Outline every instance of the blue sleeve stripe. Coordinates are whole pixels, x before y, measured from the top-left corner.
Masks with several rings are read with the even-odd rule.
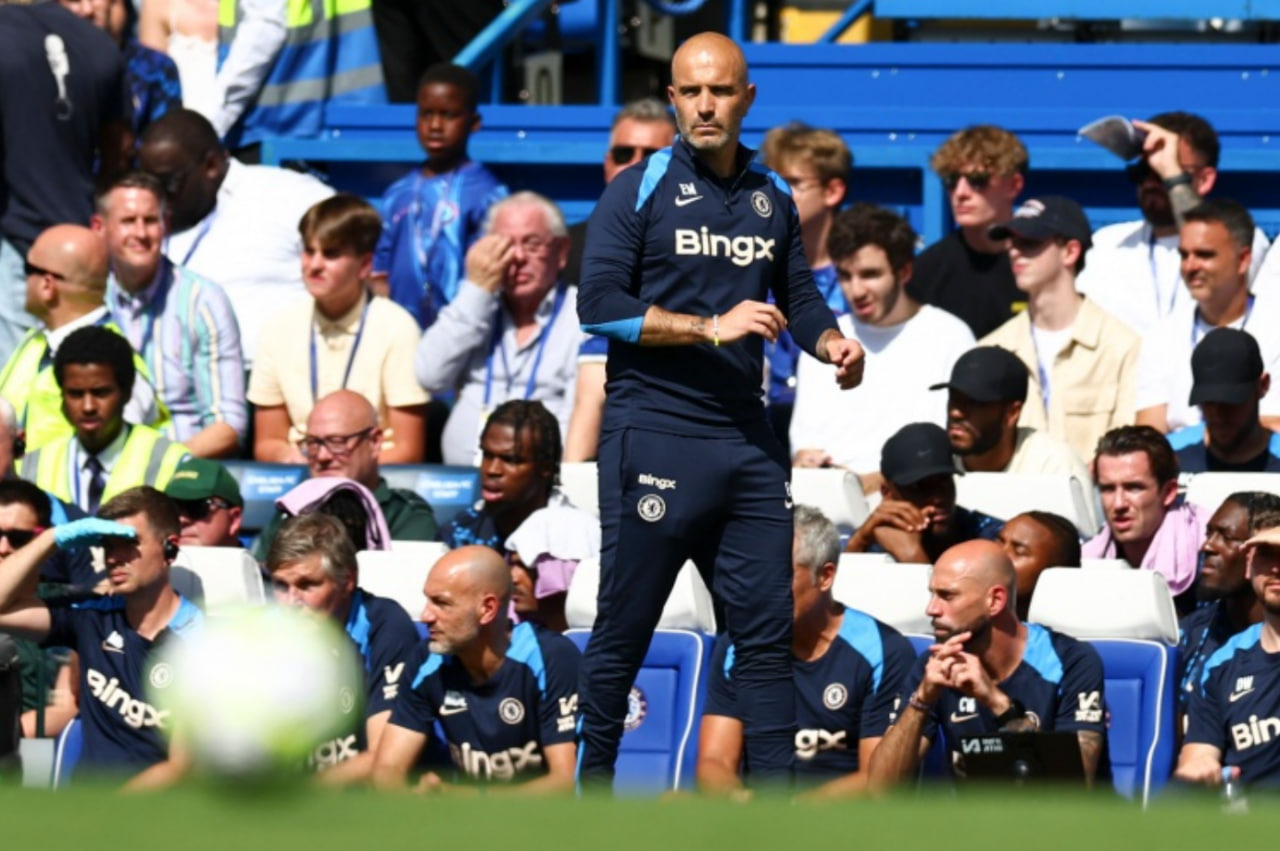
[[[1209,658],[1202,671],[1200,681],[1200,686],[1202,690],[1210,675],[1214,669],[1230,661],[1234,656],[1238,652],[1250,649],[1259,643],[1262,626],[1260,622],[1233,636],[1216,650]]]
[[[1269,442],[1269,452],[1274,456],[1280,457],[1280,433],[1273,432]]]
[[[1171,448],[1176,452],[1189,446],[1202,444],[1204,439],[1204,425],[1200,424],[1187,426],[1177,430],[1167,436]],[[1273,436],[1273,446],[1277,436]]]
[[[357,588],[352,598],[350,612],[345,627],[347,634],[358,647],[364,666],[367,672],[370,667],[371,658],[369,637],[371,630],[371,623],[362,589]]]
[[[651,154],[641,180],[634,209],[638,212],[644,205],[652,194],[660,181],[665,175],[668,169],[672,155],[672,149],[668,147]]]
[[[732,680],[732,670],[735,659],[735,646],[730,643],[726,653],[723,666],[723,675],[726,680]]]
[[[195,628],[203,621],[204,613],[195,603],[184,597],[180,597],[180,605],[166,628],[177,634],[181,634]]]
[[[441,667],[443,660],[441,655],[433,653],[421,664],[411,684],[411,689],[417,689],[425,679],[430,676]]]
[[[790,185],[775,172],[757,161],[753,161],[748,167],[749,170],[768,177],[777,189],[788,198],[792,197],[792,193]]]
[[[634,344],[639,341],[644,320],[643,316],[601,323],[581,325],[583,332]]]
[[[546,691],[546,669],[541,648],[538,642],[536,633],[532,625],[526,622],[518,625],[513,629],[511,643],[507,653],[508,658],[525,665],[529,667],[534,674],[538,684],[540,692],[545,695]]]
[[[1028,632],[1028,640],[1023,660],[1035,669],[1043,679],[1056,685],[1061,682],[1063,675],[1063,666],[1060,658],[1052,643],[1051,633],[1040,624],[1027,624]]]
[[[884,648],[879,623],[873,618],[858,610],[846,608],[838,636],[866,659],[873,672],[873,690],[878,691],[882,680],[884,669]]]

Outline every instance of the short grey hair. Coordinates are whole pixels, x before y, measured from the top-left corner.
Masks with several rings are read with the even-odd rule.
[[[568,237],[568,231],[562,211],[552,200],[538,193],[526,190],[515,193],[493,204],[489,209],[484,222],[483,231],[485,235],[493,233],[495,221],[500,211],[508,208],[532,206],[542,210],[551,236],[558,238]]]
[[[286,519],[271,542],[266,562],[267,573],[272,574],[283,567],[320,553],[322,570],[337,583],[344,584],[349,578],[358,576],[356,550],[344,525],[336,517],[318,512],[313,512]]]
[[[839,534],[834,523],[817,508],[805,505],[795,505],[794,510],[795,561],[809,569],[816,583],[821,566],[829,562],[834,564],[838,562],[841,550]]]
[[[630,120],[642,123],[664,123],[675,129],[676,123],[667,104],[655,97],[646,97],[626,103],[615,116],[610,129],[616,128],[623,120]]]

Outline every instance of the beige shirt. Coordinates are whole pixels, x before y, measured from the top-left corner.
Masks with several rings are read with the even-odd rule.
[[[1137,367],[1140,342],[1138,334],[1085,297],[1082,302],[1068,342],[1055,358],[1049,375],[1050,399],[1046,410],[1036,351],[1032,338],[1029,312],[1019,314],[981,340],[979,344],[1000,346],[1018,355],[1030,372],[1029,388],[1018,425],[1043,431],[1066,442],[1081,459],[1092,459],[1100,437],[1110,429],[1134,423]]]
[[[416,322],[405,309],[383,297],[361,300],[351,311],[336,320],[329,320],[315,312],[314,302],[308,297],[281,311],[261,338],[247,393],[248,400],[258,406],[286,405],[291,422],[290,441],[298,440],[316,400],[344,387],[364,395],[378,409],[380,422],[386,427],[388,409],[424,405],[430,398],[414,376],[414,357],[420,333]],[[317,384],[314,397],[311,385],[311,349],[314,334]],[[353,361],[352,353],[367,301],[368,311]],[[352,368],[344,386],[343,379],[350,361]]]

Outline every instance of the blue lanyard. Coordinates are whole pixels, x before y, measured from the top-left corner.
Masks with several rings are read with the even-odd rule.
[[[1255,298],[1254,294],[1249,294],[1247,300],[1247,304],[1245,313],[1240,323],[1239,330],[1245,330],[1254,306]],[[1193,313],[1193,320],[1190,331],[1191,339],[1191,348],[1194,350],[1199,341],[1196,334],[1197,321],[1199,317],[1198,306]]]
[[[501,357],[507,386],[506,391],[507,400],[511,395],[511,390],[514,379],[506,357],[501,308],[499,308],[495,321],[492,341],[487,361],[483,405],[487,409],[491,402],[494,365],[494,351],[497,350]],[[523,397],[524,401],[530,399],[536,387],[537,376],[545,349],[553,327],[565,301],[568,286],[560,284],[557,289],[550,318],[539,333],[538,345]]]
[[[362,337],[372,298],[367,292],[364,296],[366,300],[345,369],[340,389],[346,389],[348,382]],[[316,341],[319,331],[314,319],[310,343],[310,385],[313,404],[318,400],[317,348]]]
[[[215,206],[201,223],[200,228],[196,236],[182,260],[178,265],[186,266],[194,255],[200,244],[210,230],[212,221],[217,216],[217,207]]]
[[[1043,403],[1047,414],[1049,410],[1051,389],[1048,372],[1046,371],[1043,360],[1039,351],[1036,335],[1033,327],[1030,334],[1032,342],[1037,364],[1038,375]],[[1054,356],[1056,360],[1056,352]]]

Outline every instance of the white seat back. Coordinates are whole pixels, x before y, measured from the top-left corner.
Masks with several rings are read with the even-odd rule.
[[[870,513],[856,475],[839,469],[829,468],[793,468],[791,472],[791,495],[794,503],[811,506],[818,509],[839,528],[857,529]]]
[[[1028,619],[1079,639],[1120,639],[1124,638],[1158,640],[1171,645],[1176,644],[1179,636],[1177,616],[1171,593],[1163,576],[1149,570],[1082,570],[1070,568],[1051,568],[1040,574],[1031,603]]]
[[[1128,570],[1132,568],[1126,560],[1119,558],[1081,558],[1081,568],[1088,569]]]
[[[237,547],[204,547],[183,545],[170,568],[170,583],[179,593],[201,606],[207,613],[214,614],[228,606],[265,603],[267,596],[266,587],[258,564],[248,551]]]
[[[683,629],[715,634],[716,628],[712,598],[696,567],[691,561],[687,561],[680,570],[657,627],[659,629]],[[599,559],[591,558],[580,561],[568,590],[565,605],[566,620],[571,628],[592,629],[596,618],[600,575]]]
[[[448,551],[446,545],[438,542],[393,541],[391,551],[367,550],[358,553],[359,586],[373,594],[399,603],[414,621],[420,620],[426,601],[422,590],[431,567]]]
[[[1005,520],[1029,510],[1039,510],[1055,513],[1071,521],[1085,539],[1094,536],[1100,529],[1091,506],[1092,486],[1066,475],[1030,475],[975,472],[956,477],[957,491],[957,504]]]
[[[1199,506],[1211,513],[1216,511],[1230,494],[1245,491],[1261,491],[1280,495],[1280,473],[1248,473],[1206,472],[1192,475],[1186,489],[1186,502]]]
[[[574,462],[570,463],[562,463],[560,469],[560,490],[574,506],[597,515],[599,514],[598,483],[597,465],[593,462]]]
[[[832,593],[838,602],[864,612],[905,633],[929,635],[933,633],[931,619],[924,613],[929,601],[928,583],[932,566],[928,564],[902,564],[894,562],[885,554],[843,554],[840,558]]]

